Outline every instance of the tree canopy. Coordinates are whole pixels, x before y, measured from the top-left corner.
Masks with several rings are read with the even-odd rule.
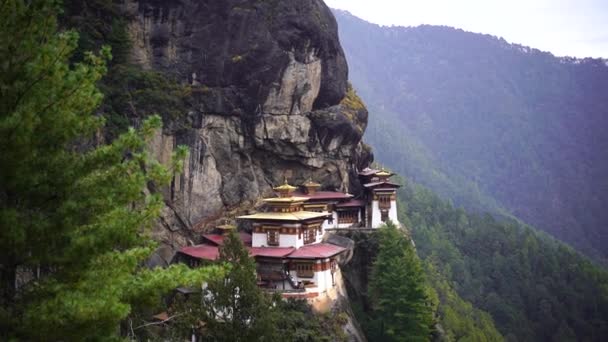
[[[408,181],[399,193],[402,208],[407,216],[401,219],[411,229],[418,252],[424,262],[428,277],[440,296],[439,312],[444,325],[456,336],[461,334],[463,325],[456,316],[470,311],[464,306],[458,305],[459,309],[449,308],[455,304],[453,298],[445,297],[451,287],[462,298],[491,315],[498,329],[508,341],[535,340],[570,340],[601,341],[608,333],[608,273],[562,243],[515,221],[499,221],[488,215],[471,214],[444,201],[427,189]],[[488,324],[486,315],[476,315],[478,321],[484,325]]]
[[[410,239],[392,223],[388,223],[385,227],[381,227],[378,231],[379,250],[372,267],[369,285],[369,290],[372,306],[374,312],[370,315],[372,322],[368,335],[371,340],[386,341],[425,341],[429,340],[433,322],[432,309],[421,264],[416,254]]]
[[[255,262],[236,233],[230,232],[221,248],[219,262],[227,264],[231,266],[224,279],[219,278],[208,282],[201,293],[177,302],[170,307],[172,314],[178,317],[170,335],[174,338],[188,338],[193,331],[205,340],[214,341],[275,341],[279,340],[308,342],[325,341],[342,341],[346,339],[343,328],[347,318],[344,314],[338,311],[324,314],[314,313],[306,300],[282,299],[280,294],[266,292],[258,287]]]
[[[59,7],[55,1],[6,0],[0,8],[0,104],[0,273],[1,281],[0,330],[3,337],[30,340],[61,340],[110,339],[121,335],[120,324],[127,322],[135,311],[157,304],[161,294],[178,285],[195,285],[220,274],[218,267],[196,270],[175,266],[164,269],[146,269],[141,265],[155,248],[146,231],[158,216],[163,203],[159,196],[145,190],[150,183],[160,186],[168,183],[186,151],[182,148],[176,156],[173,170],[166,169],[146,153],[146,142],[161,125],[160,118],[154,116],[145,121],[138,130],[132,128],[109,144],[99,144],[96,135],[105,121],[94,113],[102,98],[96,85],[106,70],[106,61],[112,57],[105,47],[98,55],[86,53],[81,63],[70,63],[79,37],[72,31],[58,32],[56,17]]]
[[[216,341],[269,341],[276,338],[276,331],[274,327],[275,320],[273,299],[257,286],[256,269],[255,262],[236,233],[231,231],[220,249],[219,261],[228,263],[232,266],[224,279],[217,279],[208,283],[203,295],[201,310],[201,318],[207,323],[205,338]]]

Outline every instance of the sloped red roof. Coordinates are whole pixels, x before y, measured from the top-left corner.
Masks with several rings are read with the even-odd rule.
[[[346,248],[327,243],[319,243],[304,246],[297,249],[290,247],[248,247],[249,253],[252,257],[284,258],[301,259],[322,259],[331,257],[344,251]],[[178,252],[194,258],[214,261],[219,259],[219,246],[208,244],[200,244],[202,245],[190,246],[181,248]]]
[[[219,250],[218,246],[216,246],[205,244],[200,245],[190,246],[181,248],[179,251],[181,253],[195,258],[213,261],[219,259]]]
[[[253,247],[249,249],[250,255],[254,257],[259,256],[259,257],[282,258],[293,252],[296,249],[292,247]]]
[[[365,207],[365,202],[361,200],[354,200],[355,199],[342,203],[337,204],[336,207],[341,208],[363,207]]]
[[[214,244],[218,246],[222,246],[224,244],[224,240],[225,236],[220,234],[205,234],[204,233],[203,238]],[[252,241],[252,237],[251,234],[246,233],[242,232],[239,232],[239,236],[241,240],[245,246],[251,246]]]
[[[290,254],[287,257],[291,259],[319,259],[328,258],[340,253],[346,250],[345,248],[331,244],[327,243],[320,243],[316,244],[306,245],[301,247]]]
[[[306,198],[309,200],[328,200],[337,199],[335,200],[349,199],[353,197],[353,195],[346,193],[334,191],[318,191],[312,194],[307,194],[300,192],[294,192],[293,196]]]

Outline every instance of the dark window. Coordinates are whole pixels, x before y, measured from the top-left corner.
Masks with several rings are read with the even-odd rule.
[[[279,244],[279,232],[276,230],[268,230],[267,233],[267,244],[270,246],[278,246]]]
[[[389,195],[380,195],[378,198],[379,204],[379,208],[382,209],[389,209],[391,206],[391,196]]]
[[[316,229],[303,228],[303,240],[304,244],[310,244],[315,242],[316,240]]]
[[[338,223],[341,224],[352,224],[357,222],[358,220],[358,212],[356,211],[351,210],[347,211],[339,211],[338,214]]]
[[[310,278],[314,277],[313,264],[311,263],[296,263],[296,267],[297,275],[298,277],[309,278]]]

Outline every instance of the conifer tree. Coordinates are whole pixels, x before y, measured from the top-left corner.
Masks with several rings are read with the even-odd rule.
[[[411,242],[394,224],[390,222],[378,230],[379,252],[373,264],[369,285],[369,291],[375,319],[373,323],[370,339],[382,341],[426,341],[430,339],[431,325],[433,324],[432,309],[428,299],[423,270]]]
[[[105,48],[99,56],[88,53],[82,63],[70,64],[70,59],[76,47],[77,35],[73,32],[57,32],[58,3],[46,0],[5,0],[0,6],[0,135],[0,339],[57,340],[114,339],[121,333],[120,323],[126,321],[135,310],[158,301],[160,294],[180,284],[199,284],[220,269],[213,268],[190,271],[183,266],[151,271],[140,266],[154,248],[146,232],[162,207],[161,197],[144,193],[147,184],[164,185],[171,177],[171,172],[150,158],[145,151],[146,141],[160,125],[160,118],[153,117],[143,123],[139,130],[131,129],[110,144],[94,147],[91,141],[103,125],[102,117],[93,114],[102,97],[96,86],[105,71],[105,63],[111,56]]]
[[[277,298],[272,298],[261,290],[257,285],[255,261],[249,255],[248,251],[236,233],[230,232],[220,250],[220,261],[229,264],[230,268],[225,279],[217,279],[209,282],[203,299],[202,314],[203,320],[206,324],[207,334],[206,338],[217,341],[271,341],[276,340],[274,324],[276,317],[276,306],[272,303]]]

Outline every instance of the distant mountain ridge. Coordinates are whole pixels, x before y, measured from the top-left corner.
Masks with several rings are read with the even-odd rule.
[[[334,11],[339,27],[341,42],[347,56],[351,81],[374,115],[366,134],[379,161],[468,209],[515,217],[546,231],[598,260],[605,260],[608,255],[608,213],[605,209],[608,198],[608,108],[608,68],[606,59],[556,57],[547,52],[507,42],[503,39],[442,26],[384,27],[368,23],[343,11]]]

